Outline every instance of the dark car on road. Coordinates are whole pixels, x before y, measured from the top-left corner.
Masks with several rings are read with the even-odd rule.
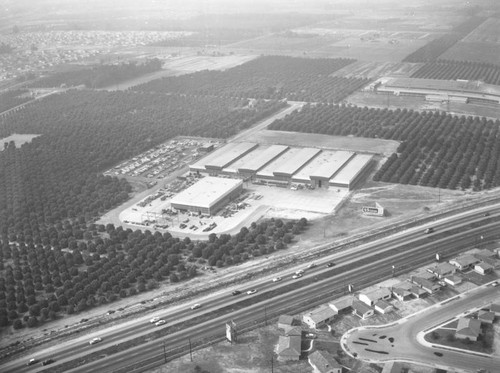
[[[329,263],[328,262],[326,266],[328,267],[332,267],[336,265],[334,264],[336,263],[330,262]]]
[[[45,360],[42,363],[43,367],[44,366],[54,363],[55,361],[56,360],[50,358]]]
[[[241,291],[237,290],[236,290],[232,292],[232,295],[235,296],[241,294]]]

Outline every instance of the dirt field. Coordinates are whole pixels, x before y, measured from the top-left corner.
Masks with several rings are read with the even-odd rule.
[[[440,56],[438,57],[442,59],[464,61],[469,61],[490,63],[497,64],[499,63],[500,49],[500,44],[473,42],[474,43],[468,42],[460,41]]]
[[[418,111],[441,111],[456,115],[477,116],[489,118],[495,120],[500,117],[500,107],[497,105],[490,105],[466,104],[457,102],[443,103],[426,101],[422,98],[406,96],[399,96],[382,94],[378,94],[371,92],[356,92],[345,99],[349,103],[362,107],[364,106],[376,108],[403,109],[412,109]]]
[[[129,81],[104,88],[106,90],[125,90],[137,85],[145,83],[149,81],[166,77],[186,74],[208,69],[213,70],[224,70],[241,64],[249,61],[257,57],[257,55],[246,54],[244,55],[229,55],[217,56],[203,55],[199,56],[192,50],[186,50],[181,55],[173,57],[170,53],[179,53],[168,49],[155,48],[155,53],[151,52],[151,58],[155,57],[160,58],[163,62],[163,70],[143,76]]]

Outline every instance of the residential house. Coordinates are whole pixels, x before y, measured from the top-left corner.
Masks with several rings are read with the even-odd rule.
[[[457,339],[468,339],[472,341],[476,341],[481,333],[481,321],[475,319],[465,318],[463,317],[458,319],[458,323],[455,335]]]
[[[419,273],[415,274],[415,277],[417,277],[425,279],[429,281],[433,281],[436,277],[436,275],[430,271],[428,270],[424,271],[420,271]]]
[[[333,320],[338,313],[328,306],[322,306],[317,309],[313,311],[303,315],[303,321],[310,327],[315,329],[325,325]]]
[[[350,311],[352,307],[352,303],[354,298],[351,294],[349,296],[341,298],[329,303],[330,308],[331,308],[339,314],[342,313]]]
[[[359,300],[363,302],[369,306],[373,306],[377,301],[382,300],[386,300],[391,299],[392,294],[390,290],[387,288],[380,288],[371,291],[365,292],[362,293],[358,295]]]
[[[471,268],[476,264],[480,262],[480,260],[471,255],[467,254],[453,259],[449,261],[449,263],[455,266],[460,270],[463,271],[467,270]]]
[[[483,323],[492,324],[494,321],[495,317],[495,313],[490,311],[480,310],[479,309],[477,319]]]
[[[289,315],[280,315],[279,319],[278,320],[278,328],[286,330],[293,326],[294,324],[294,317]]]
[[[393,306],[389,303],[383,300],[380,300],[375,303],[375,310],[379,312],[380,313],[385,314],[390,312],[393,310]]]
[[[297,336],[301,337],[302,335],[302,328],[299,326],[292,326],[294,327],[290,327],[286,330],[285,331],[285,336]]]
[[[342,368],[332,355],[325,351],[316,350],[316,351],[309,355],[308,358],[309,363],[313,369],[313,373],[342,373]]]
[[[441,279],[447,276],[452,275],[456,272],[457,268],[453,265],[447,262],[444,262],[439,264],[433,268],[430,269],[434,275]]]
[[[408,281],[403,281],[393,286],[391,289],[394,296],[401,301],[408,300],[412,296],[418,298],[420,298],[428,293],[418,286]]]
[[[277,349],[278,359],[284,361],[298,361],[300,357],[301,353],[301,336],[280,336]]]
[[[462,282],[462,278],[459,276],[455,275],[451,275],[444,278],[445,283],[449,284],[450,285],[455,286],[461,283]]]
[[[440,290],[441,286],[437,283],[431,281],[424,278],[419,277],[415,276],[412,276],[410,280],[410,281],[424,290],[430,294],[432,294]]]
[[[495,303],[490,305],[489,310],[490,311],[496,314],[494,315],[496,316],[500,316],[500,304]]]
[[[366,305],[366,304],[360,301],[356,300],[354,300],[352,304],[353,312],[355,315],[363,319],[367,319],[372,316],[374,315],[374,310]]]
[[[474,271],[482,275],[485,275],[493,272],[494,268],[493,266],[485,262],[481,262],[479,263],[474,265]]]

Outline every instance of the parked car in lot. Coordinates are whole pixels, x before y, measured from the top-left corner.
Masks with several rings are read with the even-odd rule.
[[[201,304],[195,304],[191,306],[192,311],[193,310],[198,309],[201,307]]]
[[[55,362],[55,360],[50,358],[45,360],[42,363],[43,367],[44,366],[54,363],[52,362]]]
[[[296,274],[298,273],[294,274],[292,277],[293,279],[297,279],[303,276],[302,275],[301,273]]]
[[[275,277],[277,278],[273,278],[273,282],[278,282],[282,280],[282,278],[280,277]]]
[[[329,263],[328,262],[326,266],[328,267],[332,267],[336,265],[335,264],[334,262],[330,262]]]
[[[162,319],[161,319],[155,323],[155,326],[160,326],[166,324],[166,321]]]
[[[236,290],[232,292],[232,295],[235,296],[241,294],[241,291],[237,290]]]
[[[252,290],[247,291],[247,295],[255,294],[257,291],[256,289],[252,289]]]
[[[28,366],[30,366],[36,364],[38,361],[38,359],[35,359],[33,358],[29,360],[26,364]]]
[[[90,345],[93,345],[98,343],[102,341],[102,338],[98,337],[94,338],[90,341],[89,342]]]
[[[160,319],[159,317],[152,317],[154,318],[150,319],[150,323],[155,323],[161,320]]]

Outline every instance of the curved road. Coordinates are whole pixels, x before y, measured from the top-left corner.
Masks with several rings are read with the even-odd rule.
[[[402,319],[397,323],[386,326],[363,327],[350,330],[342,336],[342,346],[350,355],[365,360],[375,362],[393,361],[395,360],[413,362],[443,369],[453,368],[474,371],[481,368],[486,369],[493,373],[500,373],[500,356],[482,356],[478,354],[456,351],[427,343],[420,343],[423,331],[442,324],[457,316],[470,310],[485,306],[500,298],[500,288],[490,286],[482,286],[456,298],[439,303],[418,313]]]

